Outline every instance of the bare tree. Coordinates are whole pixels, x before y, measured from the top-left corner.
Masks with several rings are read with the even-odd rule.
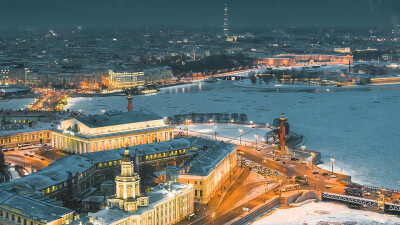
[[[217,120],[218,124],[222,118],[222,113],[216,113],[215,115],[215,119]]]
[[[203,124],[203,122],[205,118],[205,114],[204,113],[200,113],[198,116],[201,124],[202,122]]]
[[[239,115],[236,113],[232,113],[231,115],[231,119],[232,118],[234,122],[237,122]]]
[[[228,113],[224,113],[223,115],[223,119],[225,122],[226,124],[228,122],[229,118],[230,118]]]
[[[242,124],[247,120],[247,115],[243,113],[239,115],[240,120]]]

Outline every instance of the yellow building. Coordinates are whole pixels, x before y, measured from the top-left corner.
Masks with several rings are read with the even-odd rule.
[[[112,70],[109,70],[108,74],[109,75],[105,77],[104,83],[108,86],[109,89],[116,89],[129,88],[138,86],[146,84],[142,77],[144,76],[144,72],[143,71],[131,72],[116,72]]]
[[[74,211],[70,209],[52,204],[48,203],[46,201],[43,197],[39,200],[31,194],[26,196],[6,191],[0,191],[0,224],[14,225],[59,225],[68,224],[72,222],[74,218]],[[52,200],[48,199],[49,202]]]
[[[149,111],[130,111],[126,112],[116,111],[108,111],[101,115],[92,115],[74,118],[62,121],[60,126],[52,132],[51,139],[52,146],[57,149],[77,154],[107,150],[131,146],[151,143],[170,140],[173,139],[173,127],[165,124],[163,118]]]
[[[194,212],[194,189],[189,185],[173,182],[160,184],[147,193],[143,194],[140,193],[140,177],[134,171],[134,165],[130,157],[128,148],[127,148],[122,159],[121,168],[121,174],[115,178],[116,184],[116,193],[115,198],[111,198],[107,200],[107,208],[100,211],[89,216],[90,223],[97,225],[115,225],[119,224],[130,225],[163,225],[174,224],[186,218]],[[75,223],[80,222],[75,220]]]
[[[191,137],[187,138],[191,143],[192,147],[193,148],[197,149],[198,155],[184,165],[182,167],[179,171],[178,178],[178,182],[193,185],[195,192],[195,201],[207,203],[213,195],[221,190],[223,181],[229,180],[233,172],[237,165],[237,146],[235,145],[222,142],[216,142],[212,140]]]
[[[27,144],[31,145],[35,144],[39,144],[50,143],[51,137],[51,131],[49,130],[38,130],[26,128],[25,130],[12,130],[0,132],[0,148],[8,148],[15,147]]]

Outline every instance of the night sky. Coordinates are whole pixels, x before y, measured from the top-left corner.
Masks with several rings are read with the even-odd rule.
[[[79,25],[91,27],[129,27],[136,28],[145,26],[174,25],[215,27],[222,26],[224,0],[218,0],[0,0],[0,28],[9,28],[75,26]],[[345,26],[349,27],[360,26],[366,27],[379,25],[392,26],[400,23],[400,0],[230,0],[229,5],[230,27],[275,26]]]

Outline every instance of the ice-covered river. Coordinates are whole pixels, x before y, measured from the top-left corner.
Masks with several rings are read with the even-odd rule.
[[[278,90],[266,90],[247,87],[238,87],[230,81],[223,81],[216,83],[203,83],[166,88],[154,95],[140,96],[134,97],[134,106],[146,108],[164,116],[168,115],[195,112],[229,112],[246,113],[249,119],[257,122],[270,123],[284,111],[293,129],[306,136],[306,148],[323,152],[324,167],[330,168],[330,158],[335,157],[335,170],[352,175],[353,180],[368,184],[400,189],[400,165],[398,156],[400,152],[400,121],[399,117],[400,103],[400,85],[394,85],[379,87],[375,86],[362,88],[336,88],[312,90]],[[70,99],[69,108],[76,110],[80,109],[89,114],[101,113],[101,110],[126,109],[126,97],[115,96],[100,98],[78,98]]]
[[[133,102],[135,107],[141,107],[155,112],[163,116],[193,112],[229,112],[246,113],[249,119],[257,122],[270,123],[284,111],[292,127],[291,129],[306,136],[306,148],[323,152],[324,167],[330,168],[330,158],[335,157],[335,170],[352,175],[354,181],[379,186],[400,189],[400,165],[399,161],[400,145],[400,121],[399,117],[400,103],[400,85],[377,86],[358,88],[337,88],[310,90],[267,90],[249,87],[238,87],[231,81],[222,81],[217,83],[203,83],[166,88],[154,95],[140,96],[135,96]],[[125,110],[127,105],[126,96],[115,96],[111,97],[73,98],[69,100],[68,108],[77,110],[81,109],[88,114],[99,114],[103,110],[115,109],[120,110]],[[5,104],[10,107],[22,108],[25,101],[20,100],[16,106],[10,101]]]

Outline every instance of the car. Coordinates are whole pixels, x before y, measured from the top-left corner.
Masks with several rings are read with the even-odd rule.
[[[277,158],[276,157],[275,161],[281,161],[281,159]]]
[[[325,185],[325,188],[331,188],[333,186],[329,185]]]
[[[29,157],[33,157],[33,155],[29,155]]]
[[[337,176],[333,174],[334,175],[329,176],[332,178],[336,178]]]
[[[25,156],[29,156],[29,154],[28,153],[24,153]]]
[[[320,172],[317,170],[313,170],[312,174],[318,174]]]
[[[41,158],[42,162],[43,161],[47,160],[45,158]]]
[[[326,176],[329,174],[325,172],[321,175]]]

